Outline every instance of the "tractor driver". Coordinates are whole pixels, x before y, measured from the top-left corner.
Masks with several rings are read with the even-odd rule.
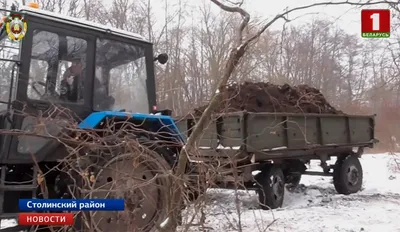
[[[72,102],[76,102],[83,99],[84,85],[84,73],[85,71],[83,67],[82,63],[80,59],[75,59],[70,67],[64,72],[63,77],[61,82],[60,99]],[[94,96],[102,100],[98,101],[102,103],[97,107],[100,109],[111,109],[115,102],[115,99],[111,96],[109,96],[103,88],[100,88],[102,85],[98,78],[94,78],[94,85],[95,87],[94,92]]]
[[[60,98],[63,100],[71,101],[72,102],[76,102],[81,99],[83,99],[83,86],[84,80],[83,76],[84,76],[83,66],[81,61],[78,57],[78,59],[74,59],[71,66],[64,72],[63,77],[61,81],[60,94]]]

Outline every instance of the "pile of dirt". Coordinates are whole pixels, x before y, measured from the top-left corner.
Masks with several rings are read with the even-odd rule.
[[[268,82],[266,83],[260,82],[256,83],[248,82],[241,84],[235,84],[228,86],[224,99],[227,99],[217,111],[216,113],[241,111],[256,112],[276,112],[299,113],[314,113],[339,114],[343,114],[343,112],[336,109],[330,105],[319,90],[307,85],[291,86],[287,84],[281,85],[277,85]],[[201,115],[207,106],[202,106],[194,110],[195,115]]]

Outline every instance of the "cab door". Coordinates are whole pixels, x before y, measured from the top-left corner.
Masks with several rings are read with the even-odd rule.
[[[20,58],[21,42],[12,42],[8,37],[5,27],[0,28],[0,129],[7,130],[12,128],[12,103],[16,97],[16,87],[19,70]],[[9,151],[10,146],[10,142],[9,137],[4,133],[0,133],[0,163],[2,163],[7,159]]]
[[[18,104],[15,104],[15,110],[20,112],[13,115],[13,129],[19,129],[29,133],[56,136],[60,136],[63,126],[62,121],[70,125],[72,119],[78,121],[88,116],[92,111],[92,105],[93,61],[88,58],[94,57],[94,38],[81,29],[64,24],[31,17],[29,21],[29,32],[24,40],[21,54],[23,58],[19,77],[17,98]],[[55,152],[60,145],[56,140],[42,137],[26,135],[22,136],[11,136],[11,144],[7,163],[31,163],[33,154],[38,162],[45,160],[52,161],[61,158],[59,152]],[[60,96],[61,90],[60,86],[64,73],[70,65],[71,59],[76,59],[78,56],[82,64],[81,78],[84,78],[81,94],[76,101],[61,100]]]

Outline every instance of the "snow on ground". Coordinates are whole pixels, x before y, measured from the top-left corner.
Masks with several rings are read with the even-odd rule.
[[[364,155],[361,160],[364,171],[364,179],[363,190],[359,193],[346,196],[337,194],[333,186],[331,177],[311,176],[303,176],[299,188],[293,193],[286,192],[283,208],[270,211],[265,211],[258,209],[257,196],[253,191],[238,191],[241,217],[242,232],[270,231],[279,232],[358,232],[362,231],[369,232],[383,231],[388,232],[400,232],[400,206],[400,154],[395,161],[396,155],[384,154]],[[203,228],[196,226],[191,227],[189,231],[216,231],[223,232],[238,231],[239,220],[235,200],[235,190],[212,189],[207,192],[209,198],[205,207],[205,224]],[[4,221],[0,222],[2,228],[15,225],[15,221]],[[320,170],[317,162],[311,162],[311,170]],[[193,206],[182,215],[193,215]],[[191,223],[196,224],[197,220]]]
[[[1,220],[0,223],[0,229],[11,227],[13,227],[17,225],[16,221],[14,220],[10,220],[6,219],[8,220]]]
[[[257,195],[251,191],[238,191],[240,202],[242,232],[270,231],[281,232],[344,232],[376,231],[400,232],[400,206],[400,156],[397,156],[398,166],[395,161],[396,155],[384,154],[364,155],[361,160],[364,171],[364,177],[363,190],[359,193],[346,196],[337,194],[332,183],[332,177],[310,176],[303,176],[299,188],[293,193],[286,192],[283,208],[270,211],[265,211],[258,209]],[[239,219],[235,202],[235,191],[231,190],[214,189],[208,191],[209,201],[205,207],[205,222],[204,231],[238,231]],[[320,170],[317,161],[311,163],[311,170]],[[188,231],[203,231],[199,226],[194,226]],[[183,214],[186,215],[193,215],[193,207]],[[194,220],[193,225],[199,222]]]

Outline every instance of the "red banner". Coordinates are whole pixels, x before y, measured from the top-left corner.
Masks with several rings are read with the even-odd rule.
[[[74,214],[70,213],[19,213],[18,218],[18,224],[21,225],[52,225],[56,226],[73,225],[74,221]]]

